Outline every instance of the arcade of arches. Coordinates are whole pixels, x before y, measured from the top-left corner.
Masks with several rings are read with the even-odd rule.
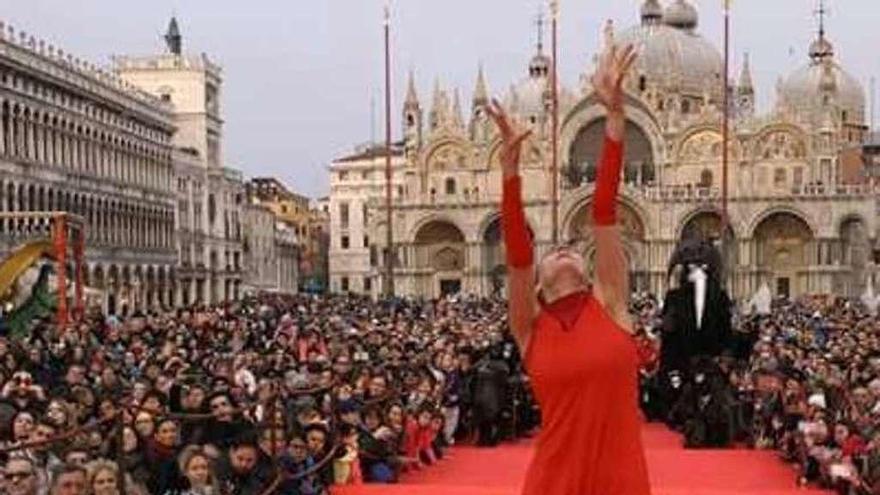
[[[162,305],[169,306],[175,305],[174,240],[174,213],[171,205],[160,202],[153,204],[124,197],[77,191],[59,185],[0,179],[0,213],[14,213],[64,211],[77,215],[84,220],[88,250],[88,261],[83,276],[87,286],[93,289],[87,293],[89,304],[99,305],[112,313]],[[50,236],[50,221],[46,220],[0,218],[0,247],[6,251],[32,239]],[[131,263],[119,259],[115,253],[130,253]]]

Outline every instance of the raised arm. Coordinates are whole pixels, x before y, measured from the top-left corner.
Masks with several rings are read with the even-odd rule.
[[[535,267],[532,241],[529,232],[523,209],[521,179],[519,175],[519,166],[521,146],[524,140],[530,135],[530,131],[523,131],[516,129],[504,110],[494,99],[487,110],[497,125],[502,138],[502,145],[500,156],[502,171],[502,229],[506,250],[508,281],[508,315],[510,328],[521,352],[525,351],[531,332],[532,325],[537,313],[537,305],[535,293]]]
[[[620,228],[617,224],[617,213],[616,209],[623,158],[623,145],[625,124],[622,83],[636,56],[632,45],[621,49],[615,46],[610,24],[606,30],[606,47],[592,81],[596,94],[606,109],[606,133],[598,170],[593,205],[592,231],[595,245],[595,286],[597,296],[614,319],[629,330],[630,324],[628,311],[629,299],[629,274]]]

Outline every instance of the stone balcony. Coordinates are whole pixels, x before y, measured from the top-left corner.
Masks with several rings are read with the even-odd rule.
[[[826,185],[804,184],[785,188],[768,188],[762,191],[736,191],[731,186],[729,199],[733,202],[740,201],[771,200],[861,200],[880,195],[880,186],[871,184],[838,184]],[[687,202],[700,203],[720,201],[721,193],[720,187],[704,187],[673,185],[663,186],[636,186],[624,183],[621,193],[628,197],[648,202],[671,203]],[[500,203],[500,196],[481,192],[464,194],[421,194],[394,198],[393,203],[394,208],[410,209],[423,208],[458,208],[488,206]],[[370,207],[384,210],[386,203],[384,198],[372,198],[369,202]],[[592,193],[593,184],[583,185],[588,195]],[[573,189],[562,190],[562,197],[572,193]]]

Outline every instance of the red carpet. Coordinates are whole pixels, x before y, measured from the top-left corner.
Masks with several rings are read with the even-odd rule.
[[[645,427],[644,436],[654,495],[820,495],[828,492],[798,489],[794,470],[780,461],[773,452],[742,450],[684,450],[679,438],[660,426],[650,425]],[[452,449],[450,457],[424,471],[407,476],[400,485],[369,485],[353,488],[336,488],[333,495],[442,495],[449,494],[472,495],[516,495],[531,457],[531,447],[529,441],[490,449],[463,447]]]

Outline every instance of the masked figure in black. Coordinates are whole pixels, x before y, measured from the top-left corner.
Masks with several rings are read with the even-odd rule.
[[[688,435],[689,445],[696,446],[701,443],[717,445],[726,442],[727,435],[711,439],[703,432],[726,422],[719,413],[723,406],[724,381],[713,371],[714,359],[730,348],[732,328],[732,303],[722,285],[722,265],[720,253],[711,243],[699,238],[691,238],[681,242],[670,260],[670,288],[666,295],[662,316],[661,366],[657,388],[664,391],[658,399],[666,407],[672,406],[670,416],[666,418],[671,427],[683,429]],[[712,393],[704,389],[712,376]]]
[[[670,288],[666,295],[663,311],[661,359],[662,371],[666,373],[677,370],[684,375],[690,375],[691,361],[699,357],[717,357],[728,347],[731,336],[731,301],[722,285],[722,266],[720,253],[710,242],[696,238],[682,241],[672,258],[670,265]]]

